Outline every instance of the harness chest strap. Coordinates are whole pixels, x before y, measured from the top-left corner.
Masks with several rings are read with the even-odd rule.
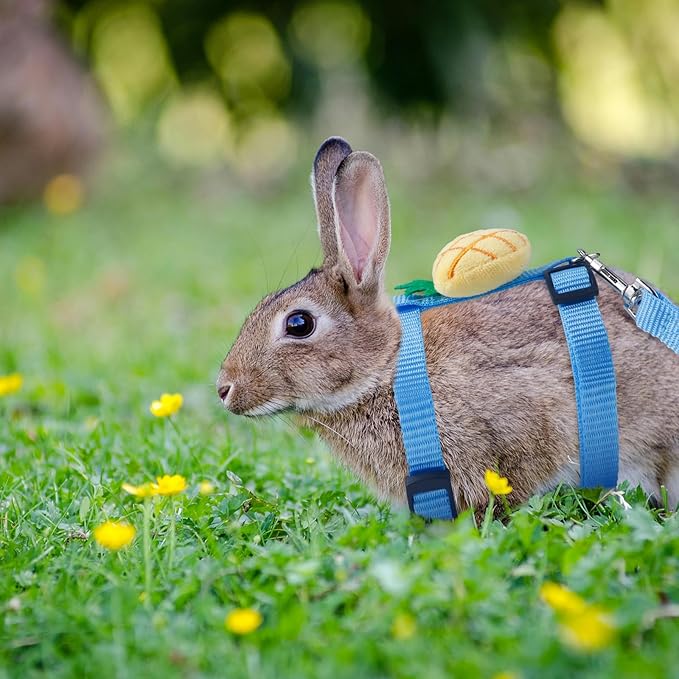
[[[545,278],[559,310],[569,348],[574,377],[579,429],[581,476],[582,485],[612,487],[617,483],[618,448],[617,407],[613,366],[607,335],[595,297],[598,289],[589,268],[585,264],[562,260],[550,265],[525,272],[512,281],[479,297]],[[410,510],[428,519],[453,519],[457,515],[449,473],[443,459],[431,390],[428,377],[421,323],[421,312],[428,308],[466,301],[473,298],[458,298],[402,296],[394,299],[403,328],[394,386],[394,393],[401,426],[409,473],[406,484]]]

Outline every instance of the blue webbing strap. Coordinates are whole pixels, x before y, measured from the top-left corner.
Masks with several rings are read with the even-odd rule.
[[[635,321],[638,327],[661,341],[673,351],[679,355],[679,307],[659,292],[657,296],[644,291],[636,313]]]
[[[394,297],[393,301],[400,314],[401,308],[409,308],[413,306],[417,306],[423,310],[435,307],[464,302],[500,292],[520,285],[538,280],[543,280],[544,272],[557,266],[569,262],[572,258],[563,258],[546,265],[525,271],[516,278],[492,290],[484,292],[474,296],[453,298],[437,295],[422,297],[415,295],[401,295]]]
[[[443,460],[438,430],[436,424],[433,399],[427,372],[420,315],[421,311],[416,305],[399,309],[402,335],[394,384],[394,391],[409,470],[409,476],[406,484],[410,509],[426,519],[452,519],[457,516],[448,472]],[[438,477],[441,482],[420,486],[419,490],[412,485],[419,480],[432,479]]]
[[[613,487],[617,484],[619,448],[615,373],[607,334],[595,297],[598,291],[592,272],[583,264],[575,264],[547,272],[546,277],[554,301],[558,308],[568,345],[573,374],[577,409],[580,457],[580,487]]]

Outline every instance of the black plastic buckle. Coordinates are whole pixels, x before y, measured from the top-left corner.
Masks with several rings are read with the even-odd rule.
[[[414,500],[415,496],[421,493],[437,490],[445,490],[447,494],[450,505],[452,519],[457,516],[457,512],[452,489],[450,474],[447,469],[437,469],[409,475],[406,480],[406,490],[408,501],[408,505],[411,512],[414,513]]]
[[[544,277],[553,302],[557,305],[569,305],[588,300],[593,299],[598,295],[599,290],[595,276],[591,268],[581,261],[576,260],[558,264],[544,272]],[[555,289],[552,274],[556,272],[577,267],[582,267],[587,271],[589,282],[589,286],[566,292],[560,293]]]

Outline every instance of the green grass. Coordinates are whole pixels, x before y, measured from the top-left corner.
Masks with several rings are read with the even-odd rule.
[[[507,671],[522,677],[679,677],[676,661],[679,638],[679,517],[647,507],[643,494],[630,490],[622,498],[566,490],[533,500],[481,535],[468,514],[451,525],[428,525],[378,501],[335,462],[312,433],[298,432],[279,420],[245,421],[223,413],[214,392],[213,377],[246,312],[268,288],[290,282],[319,260],[307,180],[301,170],[282,195],[264,197],[181,176],[153,175],[119,164],[81,211],[65,219],[47,215],[40,206],[0,212],[0,374],[18,370],[26,377],[22,392],[0,399],[0,677],[110,677],[489,677]],[[578,247],[602,250],[602,260],[640,273],[676,294],[679,289],[678,209],[671,196],[636,197],[613,188],[548,187],[522,194],[452,191],[449,186],[410,187],[392,183],[394,234],[389,283],[427,277],[437,249],[460,232],[498,223],[520,226],[533,239],[535,264],[572,253]],[[610,612],[618,631],[612,644],[594,654],[578,653],[563,643],[555,616],[537,595],[544,581],[559,581]],[[152,525],[153,593],[145,603],[141,505],[119,488],[123,482],[141,483],[163,473],[181,473],[191,485],[182,497],[156,502]],[[107,518],[126,519],[139,529],[134,545],[116,554],[106,553],[93,542],[90,531]],[[224,630],[224,615],[238,606],[253,606],[264,614],[262,628],[240,639]],[[186,405],[171,421],[153,419],[147,407],[163,390],[183,392]],[[20,290],[15,277],[29,256],[41,259],[45,269],[43,290]],[[394,619],[415,621],[413,637],[394,638]],[[168,562],[171,511],[176,511],[177,546],[172,567]],[[199,496],[196,485],[204,479],[215,483],[213,495]]]

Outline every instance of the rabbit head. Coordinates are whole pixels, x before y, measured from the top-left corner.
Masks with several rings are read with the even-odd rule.
[[[339,138],[330,138],[320,148],[313,163],[312,184],[324,261],[294,285],[266,296],[248,317],[221,367],[217,381],[217,390],[225,407],[233,413],[251,416],[272,414],[288,410],[303,412],[335,412],[355,403],[381,383],[390,381],[389,366],[393,365],[399,342],[399,327],[395,312],[384,292],[384,267],[390,245],[390,211],[382,169],[377,159],[369,153],[352,151],[347,142]]]

